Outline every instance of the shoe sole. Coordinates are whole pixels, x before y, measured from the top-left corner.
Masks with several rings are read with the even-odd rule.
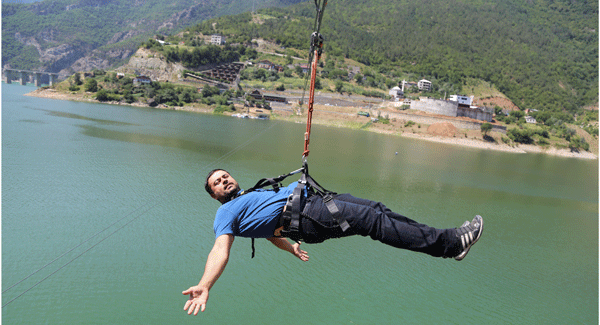
[[[483,219],[480,215],[479,217],[480,221],[480,230],[477,237],[474,240],[465,250],[465,251],[460,254],[458,255],[460,256],[455,257],[455,260],[460,261],[464,259],[468,253],[470,249],[479,239],[480,238],[483,231],[484,224]]]

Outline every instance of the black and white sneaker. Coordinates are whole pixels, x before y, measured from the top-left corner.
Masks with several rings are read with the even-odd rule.
[[[467,221],[459,228],[457,228],[457,236],[460,238],[462,247],[463,249],[461,253],[454,258],[458,261],[460,261],[465,258],[471,247],[473,245],[478,241],[483,231],[483,218],[477,214],[471,222]]]

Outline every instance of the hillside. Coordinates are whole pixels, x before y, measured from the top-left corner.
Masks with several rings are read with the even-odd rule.
[[[598,104],[598,1],[565,1],[543,0],[520,1],[480,0],[423,1],[409,0],[394,2],[377,0],[366,3],[356,0],[329,1],[321,31],[325,38],[325,52],[334,56],[354,59],[394,78],[428,79],[434,82],[437,94],[462,92],[468,78],[481,79],[493,85],[519,107],[565,113],[571,116],[583,107]],[[314,4],[310,2],[279,9],[260,10],[261,20],[246,14],[223,17],[204,22],[188,30],[203,33],[216,32],[229,36],[235,41],[263,38],[288,47],[306,49],[314,18]]]
[[[3,68],[10,68],[59,72],[63,78],[77,71],[87,71],[97,68],[104,69],[126,61],[136,51],[140,44],[156,33],[168,34],[207,19],[224,15],[236,14],[257,8],[280,6],[299,2],[301,0],[256,0],[252,2],[240,0],[205,0],[201,1],[189,0],[164,1],[154,0],[47,0],[28,4],[20,3],[2,3],[2,60]]]
[[[469,80],[480,80],[506,96],[517,108],[551,112],[558,121],[573,122],[583,107],[598,107],[598,2],[582,0],[473,0],[427,1],[407,0],[395,2],[376,0],[366,3],[356,0],[334,0],[328,2],[321,32],[325,37],[326,60],[324,70],[328,77],[335,74],[343,82],[343,59],[353,60],[369,67],[360,73],[370,86],[385,91],[402,80],[417,80],[425,78],[433,82],[432,96],[441,97],[446,93],[470,93]],[[251,9],[251,3],[238,0],[197,2],[182,0],[166,4],[157,0],[137,0],[132,3],[119,0],[48,0],[31,4],[3,4],[3,41],[2,59],[5,67],[28,69],[38,68],[60,73],[64,77],[75,71],[87,71],[126,62],[142,43],[154,34],[177,35],[186,24],[188,36],[181,41],[191,41],[194,35],[219,33],[227,36],[228,42],[250,45],[253,39],[265,39],[286,48],[283,55],[305,56],[316,10],[312,1],[286,0],[257,1],[256,7],[285,6],[289,7],[258,10],[254,16],[249,13],[221,16]]]

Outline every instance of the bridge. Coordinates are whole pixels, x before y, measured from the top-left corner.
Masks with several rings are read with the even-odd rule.
[[[21,85],[26,85],[27,81],[31,78],[36,87],[40,87],[42,84],[42,76],[49,76],[49,85],[51,86],[56,83],[58,78],[58,74],[49,72],[37,71],[33,71],[13,69],[4,69],[3,73],[5,77],[7,84],[11,84],[13,80],[18,80]]]

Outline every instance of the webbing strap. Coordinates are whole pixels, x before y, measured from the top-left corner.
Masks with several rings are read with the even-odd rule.
[[[345,232],[351,227],[342,215],[339,209],[332,198],[336,193],[326,190],[313,179],[308,173],[308,167],[306,162],[304,162],[303,173],[297,187],[295,188],[286,205],[286,210],[283,215],[284,220],[284,230],[282,234],[295,240],[301,239],[300,228],[300,218],[303,206],[302,202],[304,198],[302,191],[306,189],[308,195],[318,195],[322,197],[323,201],[332,217],[338,224],[343,233]]]
[[[247,193],[255,190],[258,189],[269,186],[272,186],[276,192],[279,190],[280,185],[279,183],[286,177],[282,177],[283,175],[278,177],[272,178],[264,178],[260,180],[251,188],[243,192]]]
[[[338,223],[342,231],[343,232],[344,232],[350,228],[349,224],[348,223],[342,216],[337,206],[333,200],[333,196],[329,194],[327,194],[327,195],[323,197],[323,201],[332,216]]]
[[[280,184],[285,178],[303,171],[304,169],[302,168],[291,172],[287,174],[281,175],[277,177],[269,178],[263,178],[258,181],[255,185],[247,190],[243,191],[240,195],[246,194],[258,189],[260,189],[268,186],[272,186],[276,193],[278,191],[281,186],[281,184]]]
[[[304,197],[302,192],[305,187],[306,183],[306,174],[303,173],[297,185],[288,201],[288,205],[286,209],[286,214],[291,217],[289,227],[289,232],[294,233],[298,233],[300,228],[300,215],[302,207],[302,202]]]
[[[304,135],[304,147],[303,156],[304,158],[308,157],[310,151],[309,148],[311,128],[312,116],[314,104],[314,97],[316,74],[317,63],[320,56],[317,54],[318,50],[315,50],[315,54],[313,62],[311,64],[311,85],[309,91],[309,98],[307,120],[306,127],[306,131]]]

